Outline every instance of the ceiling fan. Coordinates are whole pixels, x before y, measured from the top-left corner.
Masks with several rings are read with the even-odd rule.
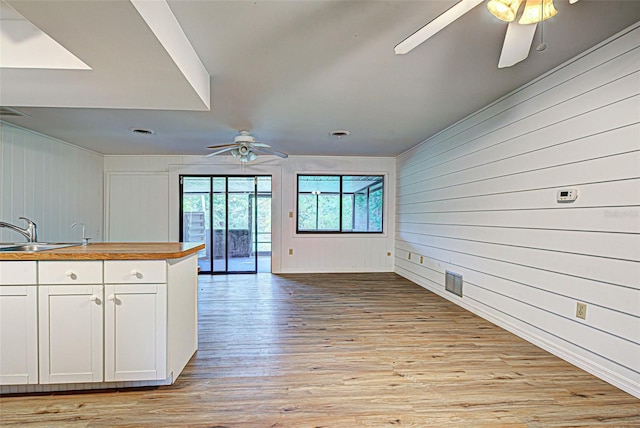
[[[490,12],[499,19],[509,23],[499,61],[498,68],[510,67],[527,58],[536,31],[537,23],[552,17],[557,13],[552,0],[489,0],[486,5]],[[485,0],[460,0],[460,1],[397,45],[394,50],[396,54],[406,54],[484,1]],[[523,3],[525,6],[518,22],[516,20],[520,7]],[[542,42],[536,49],[542,52],[547,46]],[[572,4],[579,0],[568,0]]]
[[[271,149],[271,146],[265,143],[257,142],[254,136],[251,135],[249,131],[240,131],[239,135],[236,136],[233,143],[209,146],[206,148],[217,150],[207,155],[207,157],[216,155],[227,152],[230,152],[232,156],[237,158],[244,163],[257,159],[256,151],[277,156],[283,158],[288,158],[287,154]]]

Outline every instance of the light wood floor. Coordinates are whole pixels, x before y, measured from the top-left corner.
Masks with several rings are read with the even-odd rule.
[[[640,426],[640,401],[503,330],[393,274],[305,275],[251,275],[200,278],[200,350],[173,386],[146,389],[0,398],[1,425],[56,426],[133,426],[272,427],[353,427],[412,426],[457,427]]]

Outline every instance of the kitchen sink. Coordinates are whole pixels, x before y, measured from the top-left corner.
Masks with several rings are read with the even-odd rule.
[[[7,246],[0,246],[0,252],[35,252],[56,249],[73,246],[80,245],[76,243],[45,243],[35,242],[33,243],[10,244]]]

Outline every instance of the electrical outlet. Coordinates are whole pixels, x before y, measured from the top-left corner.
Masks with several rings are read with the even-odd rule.
[[[410,253],[408,253],[408,260],[412,260],[411,259],[412,254]]]
[[[576,309],[576,317],[586,320],[587,307],[586,303],[577,302]]]
[[[289,211],[288,215],[289,213],[289,218],[293,218],[293,213],[294,212],[290,211]]]
[[[294,253],[292,248],[291,247],[288,251],[289,255],[293,255],[293,253]]]
[[[387,252],[387,256],[391,256],[391,252]]]
[[[420,256],[420,264],[423,264],[424,258],[423,260],[423,256]]]

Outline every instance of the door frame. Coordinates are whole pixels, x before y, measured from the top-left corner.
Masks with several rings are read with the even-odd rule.
[[[209,221],[210,227],[208,236],[211,247],[209,253],[209,258],[210,270],[200,272],[204,274],[218,275],[237,274],[258,274],[258,268],[258,201],[260,197],[258,190],[258,177],[269,177],[271,180],[271,188],[269,194],[271,201],[272,208],[271,213],[273,221],[273,193],[274,180],[272,175],[268,174],[179,174],[178,178],[179,186],[179,240],[182,241],[184,229],[183,196],[184,189],[183,178],[193,177],[210,178],[209,195]],[[249,229],[252,233],[253,261],[254,270],[239,271],[229,270],[229,194],[229,179],[236,178],[254,178],[253,193],[254,205],[247,207],[252,210],[253,223]],[[224,247],[224,260],[225,266],[224,271],[215,271],[215,230],[213,227],[213,218],[214,212],[213,208],[214,200],[214,195],[221,192],[214,192],[213,181],[214,178],[225,178],[225,210]],[[273,271],[273,226],[270,234],[271,244],[271,271]]]
[[[262,158],[247,165],[240,166],[236,163],[231,162],[223,156],[218,158],[207,158],[206,163],[167,164],[169,191],[168,209],[169,217],[169,241],[178,242],[180,235],[180,200],[179,175],[235,175],[239,173],[255,175],[270,175],[272,179],[272,200],[271,204],[272,214],[272,245],[271,272],[275,274],[282,273],[282,242],[284,230],[289,231],[290,225],[285,212],[283,215],[283,204],[285,200],[290,204],[294,194],[290,192],[283,194],[283,171],[282,160],[278,158]]]

